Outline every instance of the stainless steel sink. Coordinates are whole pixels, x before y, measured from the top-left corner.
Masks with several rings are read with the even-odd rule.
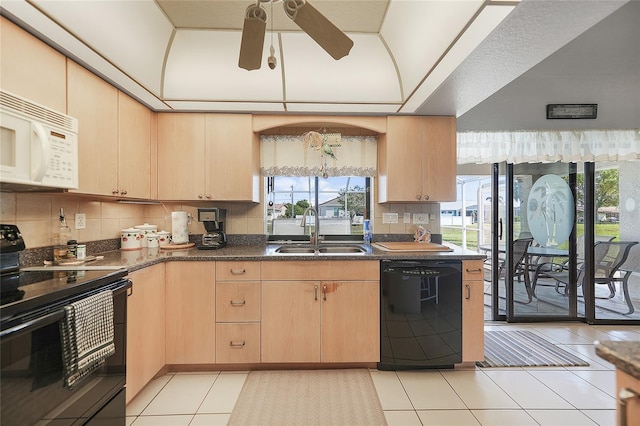
[[[321,247],[317,250],[321,254],[355,254],[366,253],[366,249],[362,247],[358,246],[353,246],[329,246]]]
[[[282,246],[275,249],[275,252],[281,254],[315,254],[315,249],[312,247],[289,246]]]
[[[366,249],[357,245],[330,245],[326,246],[322,245],[317,249],[312,246],[283,245],[276,248],[273,252],[278,254],[305,255],[319,254],[322,255],[354,255],[366,253]]]

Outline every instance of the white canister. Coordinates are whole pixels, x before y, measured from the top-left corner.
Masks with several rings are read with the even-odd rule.
[[[142,231],[134,228],[129,228],[121,230],[121,250],[136,250],[141,249],[142,245]]]
[[[157,233],[149,233],[145,235],[146,245],[149,248],[158,248],[159,246],[159,237]]]
[[[147,247],[147,241],[146,236],[147,234],[156,233],[158,228],[157,225],[153,225],[146,223],[142,224],[144,225],[140,225],[134,226],[134,228],[142,231],[142,247]]]
[[[190,215],[185,211],[176,211],[172,213],[172,244],[185,244],[189,242],[189,235],[188,226],[190,222]]]
[[[163,230],[157,233],[158,237],[159,246],[164,246],[170,244],[171,240],[171,236],[170,232]]]

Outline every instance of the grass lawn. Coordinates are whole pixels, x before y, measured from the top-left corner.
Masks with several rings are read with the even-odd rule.
[[[441,229],[443,241],[462,246],[462,227],[450,226],[443,227]],[[611,223],[597,223],[595,226],[596,235],[608,235],[615,236],[619,241],[619,224]],[[467,248],[473,250],[477,250],[478,244],[478,229],[477,225],[469,225],[467,228]],[[577,230],[578,236],[584,235],[584,224],[577,224]],[[519,233],[519,223],[516,223],[514,229],[514,234]]]

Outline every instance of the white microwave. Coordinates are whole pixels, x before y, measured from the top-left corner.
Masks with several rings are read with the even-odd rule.
[[[0,89],[0,189],[5,190],[78,189],[78,120],[26,99]]]

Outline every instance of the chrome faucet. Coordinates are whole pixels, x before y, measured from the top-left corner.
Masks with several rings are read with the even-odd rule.
[[[320,220],[319,219],[317,210],[313,207],[310,206],[305,209],[302,218],[301,227],[306,228],[306,218],[309,211],[313,212],[315,216],[315,231],[310,233],[310,242],[317,250],[319,243],[320,238],[319,235],[319,224]]]

